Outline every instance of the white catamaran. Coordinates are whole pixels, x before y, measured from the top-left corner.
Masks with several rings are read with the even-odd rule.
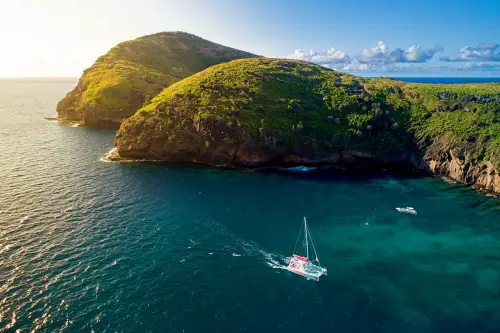
[[[293,253],[293,255],[285,260],[288,265],[284,268],[294,273],[319,282],[319,277],[323,275],[327,275],[327,269],[321,266],[313,241],[308,228],[306,219],[304,216],[304,221],[298,236]],[[315,256],[313,260],[309,260],[309,245],[311,245]],[[302,231],[304,231],[304,237],[301,246],[297,248],[302,235]],[[300,251],[302,247],[305,251],[305,255],[298,255],[296,251]]]

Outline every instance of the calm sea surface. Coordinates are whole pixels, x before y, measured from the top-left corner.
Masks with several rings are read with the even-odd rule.
[[[500,78],[488,77],[470,77],[472,78],[464,77],[396,77],[395,80],[405,81],[408,82],[423,83],[446,84],[451,84],[474,83],[483,83],[496,82],[500,82]]]
[[[497,199],[484,197],[467,188],[455,189],[438,179],[413,177],[385,172],[369,175],[292,175],[264,174],[177,166],[107,163],[100,160],[113,146],[113,131],[76,128],[42,119],[46,115],[54,115],[57,101],[74,86],[76,80],[0,80],[0,332],[399,332],[500,332],[500,206]],[[320,257],[330,273],[318,282],[309,281],[279,268],[284,256],[291,254],[303,216],[307,215]],[[413,206],[421,213],[417,216],[398,213],[394,207]]]

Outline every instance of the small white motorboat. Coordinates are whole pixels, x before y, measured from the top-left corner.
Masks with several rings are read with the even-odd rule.
[[[397,207],[398,208],[394,208],[398,211],[404,213],[406,213],[414,215],[418,215],[418,212],[412,207],[407,207],[403,208]]]
[[[327,275],[327,269],[321,266],[313,241],[307,226],[307,221],[304,216],[304,222],[299,234],[293,253],[295,253],[284,261],[288,264],[285,269],[289,271],[315,281],[319,281],[319,277],[323,275]],[[315,258],[312,260],[309,259],[309,245],[311,245],[314,252]],[[302,230],[304,230],[304,237],[301,245],[298,249],[297,247],[300,237],[301,239]],[[302,247],[305,251],[305,255],[302,256],[297,254],[297,250],[300,250]]]

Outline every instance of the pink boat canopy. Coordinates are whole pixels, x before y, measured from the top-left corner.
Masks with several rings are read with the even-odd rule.
[[[307,262],[309,261],[308,258],[301,256],[295,255],[294,253],[293,257],[297,259],[302,261]]]

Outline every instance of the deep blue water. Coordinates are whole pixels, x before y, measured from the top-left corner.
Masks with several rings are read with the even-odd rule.
[[[396,77],[395,80],[418,83],[423,83],[446,84],[451,84],[472,83],[481,83],[500,82],[500,78],[486,77],[426,77]]]
[[[175,166],[107,163],[100,160],[113,146],[113,131],[76,128],[42,119],[43,115],[54,115],[56,102],[75,84],[75,80],[0,80],[0,331],[11,332],[344,332],[498,332],[500,328],[500,224],[498,199],[484,197],[467,188],[454,189],[442,180],[381,172],[369,175],[300,176],[277,174],[264,175],[255,173]],[[291,254],[303,216],[307,216],[322,261],[330,273],[318,282],[309,281],[279,268],[283,256]],[[413,206],[421,213],[417,216],[398,213],[394,207]]]

